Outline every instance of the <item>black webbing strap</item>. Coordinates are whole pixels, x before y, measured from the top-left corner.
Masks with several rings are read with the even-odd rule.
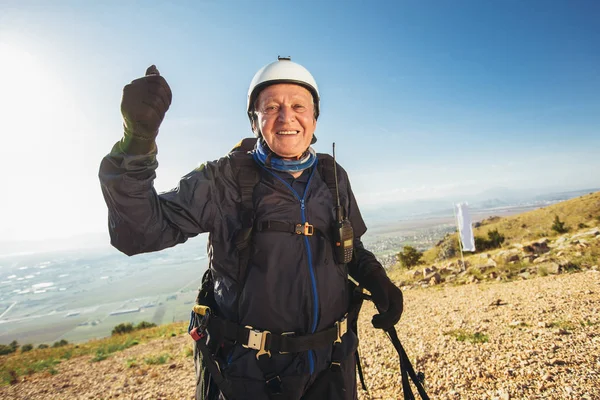
[[[368,391],[364,378],[360,356],[358,349],[355,352],[355,359],[361,386],[364,391]]]
[[[252,157],[247,153],[240,151],[234,152],[229,155],[232,165],[233,173],[236,178],[241,201],[240,204],[239,214],[242,227],[235,233],[234,242],[238,255],[238,292],[237,296],[238,302],[245,283],[251,252],[251,240],[254,222],[254,210],[253,195],[255,186],[260,182],[260,173]]]
[[[257,363],[263,374],[265,379],[265,385],[270,399],[275,399],[280,398],[283,393],[282,382],[280,377],[276,370],[276,366],[271,356],[266,355],[262,355],[257,358]]]
[[[234,399],[233,393],[233,389],[230,381],[226,380],[223,376],[217,363],[215,359],[207,345],[207,337],[206,335],[196,342],[199,349],[202,355],[202,362],[210,374],[212,379],[219,389],[227,399]]]
[[[334,200],[334,202],[337,197],[336,183],[334,167],[338,166],[334,163],[333,157],[327,154],[323,154],[319,153],[318,158],[317,168],[322,179],[328,187]]]
[[[405,351],[402,346],[396,331],[393,327],[390,330],[386,331],[392,343],[396,349],[399,355],[400,361],[404,399],[407,400],[416,400],[410,387],[410,383],[408,379],[410,377],[414,384],[420,396],[424,400],[430,400],[424,389],[422,383],[422,379],[415,372]]]
[[[333,343],[338,337],[338,326],[333,327],[313,334],[309,334],[301,336],[283,335],[272,333],[268,333],[265,339],[264,351],[287,353],[298,353],[310,350],[327,347]],[[248,327],[242,326],[228,320],[215,316],[211,316],[207,328],[212,337],[239,343],[247,347],[249,338],[254,329]],[[349,312],[347,319],[357,317]]]
[[[253,196],[254,188],[260,180],[259,172],[252,157],[247,154],[236,154],[231,156],[232,164],[235,169],[234,173],[237,180],[239,192],[241,199],[241,215],[242,229],[253,229],[254,211]],[[239,240],[236,240],[236,247],[238,244]]]
[[[270,231],[288,233],[299,235],[304,235],[311,236],[314,234],[319,234],[322,236],[327,238],[327,236],[322,229],[319,229],[307,223],[299,223],[284,221],[266,220],[256,222],[254,228],[256,232],[266,232]]]

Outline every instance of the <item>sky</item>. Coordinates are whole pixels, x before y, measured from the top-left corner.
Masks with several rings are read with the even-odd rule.
[[[318,83],[322,99],[315,150],[328,153],[335,141],[338,160],[348,172],[359,204],[366,209],[407,200],[468,196],[498,187],[515,189],[564,190],[600,187],[600,1],[538,1],[343,1],[339,0],[290,2],[249,0],[225,1],[8,1],[0,0],[0,241],[31,240],[59,240],[85,233],[106,233],[107,213],[97,176],[100,162],[123,133],[119,107],[123,86],[142,75],[148,66],[155,63],[173,90],[173,102],[158,135],[159,164],[155,186],[160,192],[177,186],[179,178],[203,162],[219,158],[241,139],[252,135],[245,111],[248,86],[256,70],[284,55],[308,68]]]

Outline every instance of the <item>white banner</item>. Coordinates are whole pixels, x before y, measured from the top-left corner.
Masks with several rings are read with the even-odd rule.
[[[475,252],[475,245],[471,219],[467,203],[460,203],[455,205],[455,207],[457,222],[460,238],[462,245],[463,251],[468,251]]]

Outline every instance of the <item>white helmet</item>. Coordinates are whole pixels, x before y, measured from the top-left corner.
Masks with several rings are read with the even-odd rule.
[[[254,103],[261,90],[270,85],[278,83],[291,83],[301,85],[310,91],[313,97],[315,110],[315,120],[319,115],[319,110],[320,100],[318,88],[315,80],[308,70],[299,64],[292,62],[290,57],[278,57],[278,61],[270,63],[263,67],[257,72],[252,80],[248,91],[247,102],[247,112],[251,123],[255,120],[254,109]]]

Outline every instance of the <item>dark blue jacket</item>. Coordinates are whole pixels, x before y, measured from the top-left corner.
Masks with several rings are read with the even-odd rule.
[[[177,188],[165,193],[157,194],[153,186],[157,162],[154,154],[139,156],[123,154],[116,145],[112,152],[102,160],[99,176],[109,212],[109,227],[112,246],[129,255],[160,250],[173,246],[201,233],[209,232],[208,252],[214,279],[215,300],[222,316],[240,324],[275,333],[293,332],[300,335],[318,332],[330,328],[347,313],[349,301],[347,278],[348,272],[357,280],[382,267],[372,254],[363,248],[360,239],[366,229],[345,171],[339,167],[338,177],[341,202],[353,226],[357,251],[353,262],[347,265],[335,263],[329,230],[335,217],[335,201],[329,188],[314,167],[303,176],[307,181],[304,193],[298,193],[278,174],[257,165],[261,181],[255,186],[253,197],[256,222],[271,220],[313,224],[318,233],[311,236],[269,231],[253,233],[251,254],[245,281],[240,276],[238,255],[234,242],[235,234],[241,227],[240,215],[241,200],[231,157],[251,157],[250,154],[239,152],[205,164],[182,178]],[[290,398],[298,397],[322,370],[330,366],[331,348],[298,354],[274,356],[288,385],[297,386],[297,395],[289,394]],[[247,381],[257,381],[263,387],[264,379],[252,351],[238,346],[228,357],[224,375],[244,383],[245,391],[252,390]],[[349,334],[344,343],[350,354],[357,344],[356,338]],[[346,368],[354,373],[353,360]]]

